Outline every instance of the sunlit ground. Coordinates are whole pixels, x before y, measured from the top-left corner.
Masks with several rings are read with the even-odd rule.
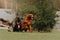
[[[0,30],[0,40],[60,40],[60,31],[57,31],[55,30],[49,33],[45,33],[35,32],[29,33],[31,32],[9,32],[6,30]]]

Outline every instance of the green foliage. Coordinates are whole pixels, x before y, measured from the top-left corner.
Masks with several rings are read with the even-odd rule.
[[[56,18],[56,13],[54,9],[53,4],[51,1],[52,0],[32,0],[34,1],[30,0],[24,0],[26,1],[22,0],[23,1],[20,0],[18,1],[17,2],[18,6],[17,13],[19,13],[21,17],[22,14],[23,16],[29,13],[29,11],[34,11],[34,20],[32,24],[33,24],[33,28],[37,28],[39,32],[40,31],[48,31],[49,29],[49,32],[52,28],[53,30],[53,27],[56,23],[55,16]]]
[[[35,27],[38,28],[38,31],[51,31],[52,30],[54,25],[55,25],[56,21],[55,19],[56,15],[55,10],[54,10],[52,2],[49,0],[41,0],[41,4],[39,8],[38,6],[39,13],[37,13],[35,23]]]

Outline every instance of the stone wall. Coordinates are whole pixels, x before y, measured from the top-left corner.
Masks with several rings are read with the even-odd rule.
[[[60,11],[57,11],[56,14],[58,14],[59,17],[56,18],[57,22],[55,26],[56,29],[60,29]]]

